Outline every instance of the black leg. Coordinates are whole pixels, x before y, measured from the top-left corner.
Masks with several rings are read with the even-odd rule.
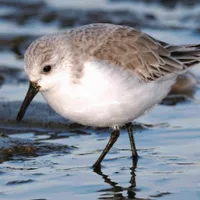
[[[119,128],[117,127],[115,127],[111,134],[109,141],[102,153],[98,159],[93,166],[95,168],[99,168],[101,167],[101,163],[104,158],[109,151],[110,149],[117,140],[120,134]]]
[[[131,146],[132,154],[132,158],[134,162],[137,162],[138,158],[138,156],[136,148],[133,134],[132,123],[127,123],[126,125],[128,133]]]

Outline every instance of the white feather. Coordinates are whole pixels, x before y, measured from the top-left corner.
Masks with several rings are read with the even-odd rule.
[[[161,101],[168,93],[171,87],[175,82],[177,75],[171,75],[166,79],[147,83],[139,81],[137,77],[133,74],[131,74],[122,68],[114,66],[109,66],[103,62],[93,60],[85,63],[84,66],[84,74],[79,84],[76,84],[70,81],[70,75],[64,72],[59,76],[57,78],[57,86],[43,93],[43,95],[55,111],[64,117],[82,124],[86,125],[104,127],[108,126],[112,127],[117,125],[119,126],[132,121]]]

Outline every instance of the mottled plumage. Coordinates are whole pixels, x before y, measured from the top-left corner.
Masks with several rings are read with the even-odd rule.
[[[41,39],[37,40],[31,45],[26,53],[25,60],[27,67],[32,66],[28,64],[34,61],[30,60],[37,58],[41,63],[38,64],[43,65],[49,60],[51,56],[57,52],[59,52],[61,60],[68,58],[67,66],[73,66],[76,75],[82,71],[83,63],[88,60],[95,58],[109,63],[110,64],[122,67],[133,72],[142,80],[146,82],[155,80],[171,73],[179,73],[191,65],[196,64],[199,60],[200,53],[199,52],[200,46],[195,45],[172,46],[154,39],[148,35],[131,27],[108,24],[92,24],[61,32],[58,34],[42,37]],[[61,45],[57,47],[57,43],[61,43],[65,43],[65,46]]]
[[[73,121],[86,125],[102,127],[112,127],[113,131],[109,142],[94,166],[98,167],[106,154],[117,139],[119,135],[119,127],[123,125],[127,125],[131,146],[133,159],[137,159],[137,154],[130,124],[133,120],[142,115],[163,99],[168,93],[175,82],[178,74],[183,73],[187,68],[196,64],[200,61],[200,45],[192,45],[172,46],[164,42],[159,41],[144,33],[131,27],[108,24],[91,24],[57,33],[52,35],[42,37],[31,44],[25,54],[25,70],[30,80],[30,87],[17,117],[18,121],[22,119],[27,108],[34,96],[40,91],[51,107],[58,113],[64,117]]]

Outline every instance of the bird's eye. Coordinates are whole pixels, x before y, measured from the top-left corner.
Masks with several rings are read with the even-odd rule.
[[[48,65],[44,67],[43,70],[44,73],[47,73],[51,71],[51,65]]]

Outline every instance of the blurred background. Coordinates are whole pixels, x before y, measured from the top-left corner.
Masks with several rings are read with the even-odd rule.
[[[131,165],[130,148],[126,130],[122,129],[121,136],[111,152],[106,158],[101,172],[95,173],[91,168],[109,138],[110,129],[100,129],[82,126],[64,119],[51,110],[40,95],[35,98],[21,123],[16,123],[15,118],[28,87],[28,79],[23,70],[23,56],[26,49],[31,42],[40,36],[53,33],[58,31],[91,23],[111,23],[131,26],[141,30],[160,40],[173,44],[195,44],[200,43],[200,0],[68,0],[0,0],[0,164],[0,199],[5,200],[18,199],[43,200],[65,199],[107,199],[184,199],[190,199],[195,200],[200,199],[200,111],[200,95],[199,86],[200,66],[195,67],[185,74],[179,77],[169,96],[159,105],[146,115],[138,119],[134,126],[136,143],[140,157],[137,167]]]

